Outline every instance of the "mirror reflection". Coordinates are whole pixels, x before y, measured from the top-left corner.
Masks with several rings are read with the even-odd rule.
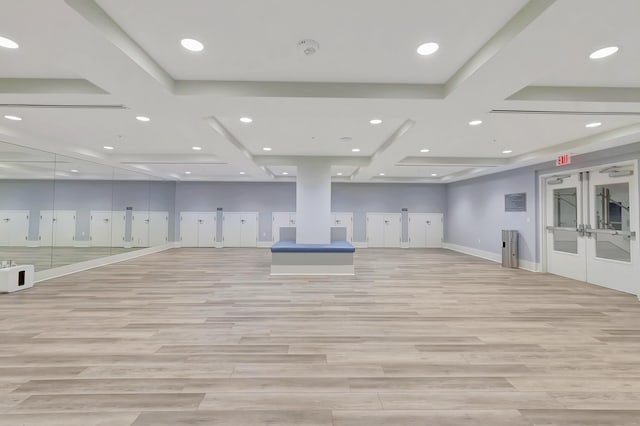
[[[620,233],[613,232],[609,233],[596,233],[596,256],[602,258],[630,262],[631,243],[628,233],[630,229],[629,183],[618,183],[613,184],[599,185],[595,187],[595,223],[596,229],[602,230],[621,231]]]
[[[19,265],[34,265],[36,272],[149,247],[166,244],[174,233],[172,183],[154,179],[142,173],[109,167],[88,161],[8,144],[0,142],[0,260],[11,261]]]
[[[563,252],[576,254],[578,251],[578,236],[576,231],[577,225],[577,188],[574,187],[570,188],[560,188],[554,190],[554,213],[555,227],[566,228],[571,228],[566,230],[554,230],[554,250]]]

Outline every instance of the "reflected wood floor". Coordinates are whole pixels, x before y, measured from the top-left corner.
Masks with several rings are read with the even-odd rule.
[[[408,425],[640,425],[640,304],[636,297],[554,276],[500,268],[494,263],[444,250],[369,249],[356,251],[356,277],[269,277],[270,252],[264,249],[176,249],[38,284],[33,290],[0,296],[0,425],[135,426],[192,425],[389,426]]]

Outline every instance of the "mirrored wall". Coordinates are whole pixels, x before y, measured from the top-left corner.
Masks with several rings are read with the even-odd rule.
[[[155,179],[145,174],[116,168],[0,142],[0,260],[9,260],[19,264],[33,264],[36,272],[154,246],[164,245],[173,240],[174,192],[173,183]]]

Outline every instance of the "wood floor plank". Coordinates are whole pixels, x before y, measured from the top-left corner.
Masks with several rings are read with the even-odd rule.
[[[640,383],[639,343],[640,305],[636,297],[560,277],[502,268],[495,263],[444,250],[366,249],[355,252],[356,276],[269,276],[270,252],[263,249],[175,249],[39,283],[29,291],[0,295],[0,425],[113,425],[297,425],[317,426],[510,425],[639,425]]]

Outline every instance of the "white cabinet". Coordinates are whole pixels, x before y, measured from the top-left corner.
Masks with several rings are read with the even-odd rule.
[[[223,216],[223,242],[225,247],[257,247],[258,216],[258,212],[225,212]]]
[[[169,221],[168,223],[169,215],[167,211],[151,211],[149,214],[149,246],[155,246],[167,244],[168,239]]]
[[[401,238],[402,220],[401,213],[367,213],[367,239],[368,247],[401,247]]]
[[[180,212],[180,235],[182,247],[215,247],[216,241],[216,236],[217,212]]]
[[[25,246],[28,240],[29,228],[29,210],[4,210],[0,212],[0,246]]]
[[[332,217],[331,226],[334,227],[341,227],[345,228],[346,241],[351,242],[353,241],[353,213],[343,212],[332,212],[331,217]]]
[[[408,217],[409,221],[408,228],[409,248],[441,248],[443,237],[443,214],[437,213],[409,213]]]
[[[111,218],[111,247],[125,247],[126,220],[126,211],[113,211]]]
[[[280,227],[296,227],[296,212],[272,212],[272,241],[276,242],[280,240]]]
[[[69,247],[74,246],[76,233],[76,211],[66,210],[45,210],[40,212],[39,240],[41,246],[46,246]]]
[[[90,241],[92,247],[110,247],[112,240],[112,221],[113,211],[90,211]]]
[[[132,217],[132,241],[134,247],[144,247],[155,246],[165,244],[168,240],[168,212],[158,211],[151,211],[149,212],[133,212]]]

